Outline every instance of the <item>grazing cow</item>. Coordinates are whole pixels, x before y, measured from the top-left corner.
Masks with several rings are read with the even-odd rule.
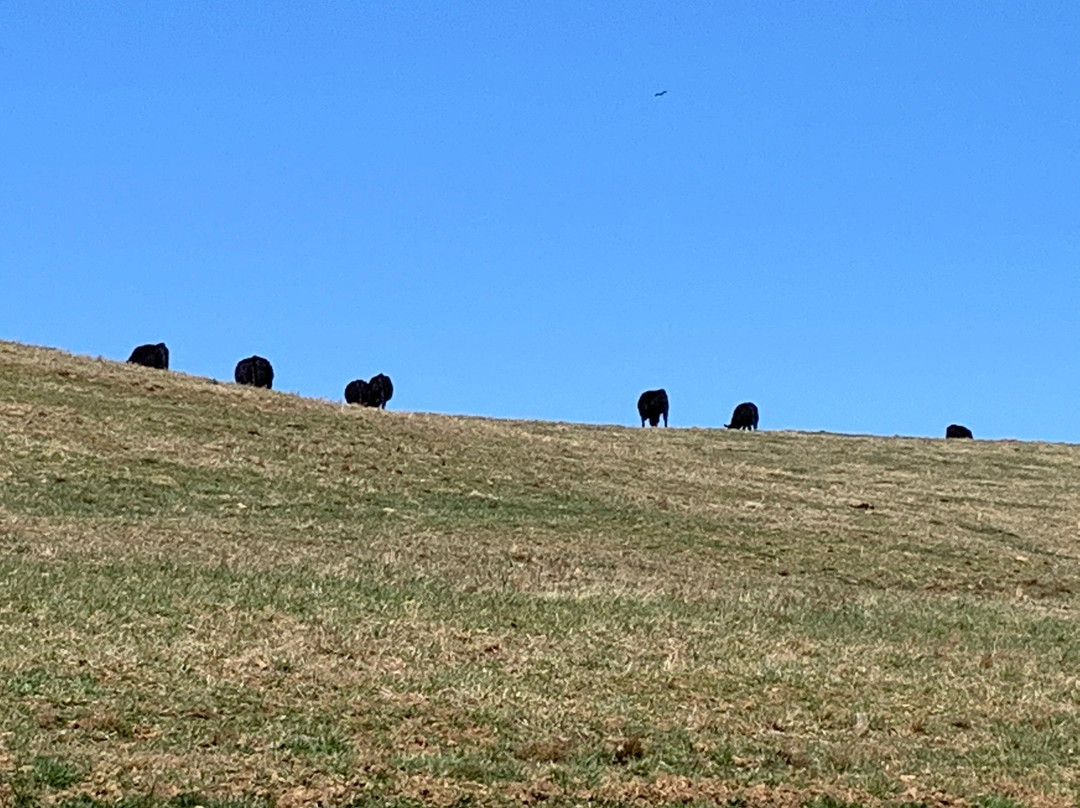
[[[386,403],[393,396],[393,385],[390,378],[384,374],[379,373],[368,382],[368,388],[372,403],[370,406],[375,406],[385,409]]]
[[[756,430],[758,426],[759,414],[757,406],[751,402],[743,402],[736,406],[730,423],[725,425],[725,428],[731,429]]]
[[[167,370],[169,365],[169,351],[164,343],[140,345],[133,350],[127,362],[153,368]]]
[[[970,429],[964,426],[956,424],[952,424],[947,427],[945,438],[961,438],[972,439],[973,435]]]
[[[247,385],[271,389],[274,375],[270,362],[264,358],[256,355],[251,357],[240,360],[236,366],[234,376],[235,380],[238,384]]]
[[[665,389],[646,391],[638,398],[637,407],[643,428],[647,419],[651,427],[657,427],[662,415],[665,428],[668,424],[669,401]]]
[[[344,395],[347,404],[361,404],[368,395],[367,390],[368,386],[368,382],[361,379],[351,381],[346,387]]]

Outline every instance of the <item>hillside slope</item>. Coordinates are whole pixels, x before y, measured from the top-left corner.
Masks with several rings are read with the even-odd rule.
[[[1080,446],[614,427],[494,420],[368,410],[0,342],[0,778],[0,800],[48,804],[87,794],[81,805],[199,793],[203,802],[264,796],[281,806],[348,803],[372,796],[435,803],[739,800],[748,805],[798,805],[821,793],[866,805],[956,801],[997,793],[1031,805],[1068,805],[1080,799],[1076,760],[1080,747]]]

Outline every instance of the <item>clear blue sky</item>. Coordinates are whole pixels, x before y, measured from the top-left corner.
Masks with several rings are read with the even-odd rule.
[[[1080,4],[1073,2],[363,2],[62,2],[6,0],[0,6],[0,337],[123,360],[138,343],[166,341],[176,370],[230,380],[237,359],[257,352],[274,362],[277,388],[340,401],[347,381],[385,371],[395,381],[394,409],[633,424],[638,393],[662,385],[670,393],[672,426],[722,426],[740,400],[758,402],[762,427],[937,436],[954,420],[987,437],[1080,441]]]

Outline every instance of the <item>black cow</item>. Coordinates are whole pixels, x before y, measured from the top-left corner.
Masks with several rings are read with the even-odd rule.
[[[972,439],[973,435],[970,429],[964,426],[956,424],[950,424],[947,428],[945,438],[961,438]]]
[[[662,415],[665,428],[668,424],[669,401],[665,389],[646,391],[638,398],[637,407],[643,428],[647,419],[651,427],[657,427]]]
[[[351,381],[346,387],[344,395],[347,404],[361,404],[368,396],[367,387],[368,389],[368,382],[361,379]]]
[[[169,351],[164,343],[140,345],[133,350],[127,362],[153,368],[167,370],[169,366]]]
[[[725,425],[725,428],[732,429],[756,430],[758,426],[759,416],[759,412],[757,406],[751,402],[743,402],[736,406],[730,423]]]
[[[360,379],[354,380],[347,385],[345,391],[345,399],[348,404],[359,404],[366,407],[385,408],[387,401],[393,396],[393,386],[389,377],[383,374],[378,374],[368,381]]]
[[[264,358],[256,355],[241,360],[237,363],[234,374],[235,381],[239,384],[271,389],[274,375],[270,362]]]
[[[368,388],[372,403],[368,406],[375,406],[385,409],[386,403],[393,396],[393,385],[391,379],[384,374],[379,373],[368,382]]]

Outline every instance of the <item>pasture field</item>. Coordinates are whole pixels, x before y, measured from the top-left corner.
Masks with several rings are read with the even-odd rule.
[[[592,426],[376,411],[0,342],[0,805],[92,808],[523,805],[924,806],[1072,806],[1080,799],[1080,447],[1068,445]]]

